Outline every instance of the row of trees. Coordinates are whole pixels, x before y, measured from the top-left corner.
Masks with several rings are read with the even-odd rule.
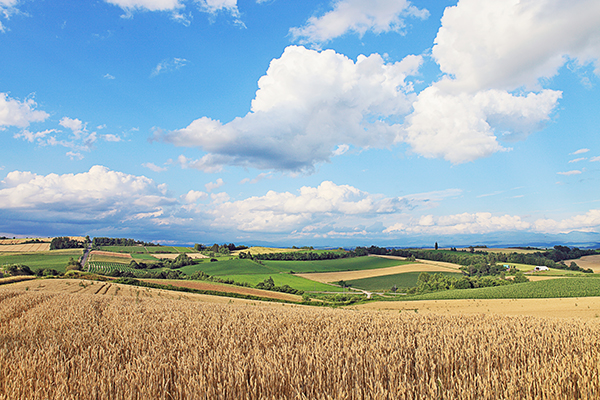
[[[454,251],[450,252],[418,249],[389,249],[372,246],[367,249],[370,254],[387,255],[430,260],[453,263],[467,267],[473,267],[466,270],[471,274],[478,275],[493,274],[497,273],[503,268],[495,265],[499,263],[512,263],[545,266],[558,269],[569,269],[574,271],[589,272],[594,272],[590,269],[583,269],[577,266],[568,266],[562,262],[562,260],[580,257],[584,255],[599,254],[594,250],[581,250],[577,248],[570,248],[563,246],[556,246],[550,251],[527,254],[521,253],[498,253],[482,251],[477,250],[472,252]]]
[[[72,239],[68,237],[56,237],[51,240],[50,246],[50,250],[64,249],[77,248],[84,248],[86,243]]]
[[[358,247],[351,251],[341,252],[300,252],[278,253],[270,253],[258,254],[252,255],[249,251],[248,253],[240,252],[239,257],[241,259],[268,260],[287,261],[309,261],[326,260],[357,257],[367,256],[368,252],[366,248],[362,247]]]
[[[504,279],[487,276],[483,277],[470,277],[464,276],[459,278],[439,273],[431,274],[423,271],[419,276],[417,282],[417,286],[408,289],[406,294],[419,294],[456,289],[466,289],[487,287],[508,285],[518,283],[526,282],[529,280],[519,271],[513,280]]]
[[[120,238],[98,237],[94,237],[92,242],[93,246],[154,246],[160,246],[160,244],[150,242],[146,242],[132,239],[128,238]]]

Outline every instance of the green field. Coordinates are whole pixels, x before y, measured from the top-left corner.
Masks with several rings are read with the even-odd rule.
[[[377,257],[356,257],[331,260],[307,261],[262,261],[266,266],[280,272],[285,272],[294,271],[294,273],[327,272],[350,271],[384,268],[412,263],[413,262],[389,259]]]
[[[280,286],[287,285],[295,289],[306,291],[340,292],[349,290],[335,286],[329,285],[289,274],[281,273],[275,273],[273,274],[258,274],[236,275],[230,275],[220,276],[221,278],[232,279],[236,282],[246,282],[255,285],[272,276],[276,286]]]
[[[130,268],[126,265],[118,263],[102,262],[88,262],[88,272],[94,273],[105,274],[109,273],[116,270],[123,272],[127,271],[133,273],[137,270]]]
[[[510,285],[484,288],[456,290],[452,290],[405,297],[402,300],[434,300],[457,299],[494,299],[527,298],[547,298],[570,297],[579,297],[600,296],[600,279],[582,278],[558,278],[548,280]]]
[[[414,287],[417,285],[418,276],[423,272],[408,272],[396,274],[387,275],[347,281],[347,284],[353,287],[365,290],[372,291],[390,290],[395,284],[398,289]],[[460,277],[464,275],[462,273],[442,272],[434,272],[436,273],[440,273],[447,276]]]
[[[71,257],[77,260],[83,253],[83,249],[68,249],[64,250],[56,250],[45,252],[36,252],[12,254],[13,253],[3,254],[0,255],[0,265],[11,264],[21,264],[29,266],[32,271],[39,269],[54,269],[61,272],[65,272],[65,268]]]
[[[143,254],[147,253],[146,248],[143,246],[98,246],[98,250],[105,251],[121,253],[139,254]]]
[[[132,258],[136,260],[140,260],[145,262],[148,261],[158,261],[158,259],[149,254],[131,254]]]
[[[269,267],[261,265],[251,260],[234,258],[215,262],[204,261],[198,264],[186,266],[179,269],[185,274],[190,275],[198,271],[202,271],[209,275],[221,276],[226,275],[266,274],[277,274],[279,271]]]

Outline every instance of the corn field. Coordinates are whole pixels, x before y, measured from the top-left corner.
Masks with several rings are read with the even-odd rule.
[[[242,305],[199,303],[162,299],[14,291],[0,289],[0,399],[600,399],[600,328],[597,323],[526,317],[421,315],[413,312],[389,313],[282,305]]]
[[[88,272],[96,273],[105,274],[109,273],[115,270],[122,272],[129,271],[127,272],[132,272],[136,271],[132,268],[128,267],[128,265],[119,263],[103,262],[92,261],[87,263],[88,269],[87,267]]]

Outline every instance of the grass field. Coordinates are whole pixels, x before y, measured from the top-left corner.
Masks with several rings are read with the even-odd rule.
[[[9,264],[23,264],[29,266],[32,271],[39,269],[46,268],[55,269],[64,272],[65,268],[71,257],[77,260],[83,253],[83,249],[67,249],[63,250],[56,250],[45,252],[24,253],[12,254],[0,254],[0,265]]]
[[[257,274],[235,275],[226,275],[221,277],[232,279],[236,282],[246,282],[255,285],[271,277],[277,286],[287,285],[295,289],[306,291],[338,292],[348,291],[348,289],[343,289],[339,287],[306,279],[298,276],[284,273],[275,273],[271,274]]]
[[[280,272],[278,270],[261,265],[251,260],[234,258],[230,260],[223,260],[216,262],[212,262],[204,261],[198,264],[183,267],[180,269],[184,274],[190,275],[198,271],[202,271],[209,275],[214,275],[218,276],[227,275],[263,274],[276,274]]]
[[[416,286],[418,277],[422,272],[407,272],[403,273],[388,275],[378,276],[367,278],[348,281],[346,282],[352,287],[370,291],[381,291],[385,290],[388,291],[395,285],[400,289],[412,287]],[[444,275],[456,277],[461,277],[462,273],[442,272],[438,272]]]
[[[570,278],[553,279],[502,286],[472,289],[450,290],[407,297],[406,300],[464,299],[507,299],[528,298],[591,297],[600,295],[600,279],[574,277]]]
[[[295,271],[293,273],[333,272],[342,271],[350,271],[374,269],[396,266],[411,263],[406,261],[402,261],[377,257],[356,257],[331,260],[307,261],[263,261],[265,266],[281,272]]]

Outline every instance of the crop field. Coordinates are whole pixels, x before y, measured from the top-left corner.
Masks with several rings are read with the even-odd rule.
[[[404,273],[419,272],[427,272],[431,273],[440,272],[445,272],[462,273],[457,269],[450,269],[444,266],[442,267],[432,264],[396,261],[396,266],[377,269],[333,272],[316,273],[296,274],[299,276],[309,279],[321,282],[335,282],[340,280],[349,281],[388,275],[394,275]]]
[[[106,262],[92,261],[87,263],[87,268],[88,272],[96,273],[101,274],[106,274],[116,270],[123,272],[127,271],[132,273],[136,270],[127,266],[128,264],[117,263],[111,262]]]
[[[31,252],[46,251],[50,251],[50,243],[28,243],[26,244],[0,245],[0,252]]]
[[[468,315],[481,314],[501,316],[528,316],[550,318],[575,318],[600,324],[600,297],[578,297],[580,298],[508,299],[465,299],[443,300],[395,301],[379,301],[350,306],[354,309],[386,311],[395,313],[406,312],[424,314],[432,313],[448,315]]]
[[[220,276],[221,278],[232,279],[236,282],[246,282],[255,285],[271,277],[273,280],[276,286],[280,286],[287,285],[295,289],[306,291],[331,292],[339,292],[348,291],[348,289],[343,289],[340,287],[306,279],[299,276],[282,273],[276,273],[272,274],[257,274],[235,275],[230,275]]]
[[[161,253],[157,254],[151,254],[152,257],[156,259],[175,259],[182,253],[178,253],[176,254],[172,253],[166,254]],[[193,259],[205,259],[210,257],[204,255],[200,253],[192,252],[186,252],[185,254],[189,257]]]
[[[116,252],[106,251],[94,250],[90,252],[90,256],[94,257],[95,256],[104,256],[116,258],[121,258],[130,259],[133,257],[129,254]]]
[[[569,278],[553,279],[502,286],[471,289],[453,290],[444,291],[413,296],[406,299],[425,300],[448,299],[508,299],[527,298],[592,297],[600,295],[600,279],[588,277],[584,278],[573,277]]]
[[[263,261],[265,266],[281,272],[289,272],[291,269],[295,273],[337,272],[338,271],[350,271],[376,269],[396,266],[404,264],[409,264],[410,262],[393,259],[389,259],[381,257],[356,257],[330,260],[306,261]]]
[[[600,254],[596,255],[585,256],[578,259],[570,260],[566,260],[565,263],[566,265],[570,265],[571,262],[575,262],[579,267],[586,269],[590,268],[596,273],[600,273]]]
[[[261,297],[296,302],[301,302],[303,297],[291,294],[238,286],[204,281],[179,280],[149,279],[143,279],[143,281],[153,283],[164,285],[171,285],[177,287],[181,287],[202,290],[231,293]]]
[[[418,276],[422,273],[420,272],[406,272],[397,274],[377,276],[354,280],[347,281],[347,284],[353,287],[370,291],[381,291],[385,290],[388,291],[395,285],[398,289],[413,287],[417,285]],[[441,274],[456,277],[461,277],[463,274],[448,272],[440,272]]]
[[[0,239],[0,245],[10,245],[21,244],[24,242],[37,239],[37,240],[50,243],[52,239],[53,238],[16,238],[14,239]]]
[[[30,286],[30,291],[0,289],[0,398],[13,399],[141,399],[470,399],[596,399],[600,397],[600,325],[576,320],[477,315],[455,316],[409,312],[396,313],[356,310],[326,309],[284,305],[217,304],[146,297],[142,289],[137,296],[68,294],[32,290],[35,281],[14,284]],[[73,289],[84,288],[74,283]]]
[[[277,274],[279,271],[264,265],[259,264],[251,260],[234,258],[229,260],[223,260],[216,262],[205,262],[180,268],[183,273],[190,275],[198,271],[202,271],[209,275],[221,276],[226,275],[264,274]]]
[[[110,252],[117,253],[143,254],[148,252],[144,246],[98,246],[98,250]]]
[[[77,259],[83,255],[83,249],[67,249],[65,250],[56,250],[45,252],[21,253],[14,254],[12,253],[6,253],[0,254],[0,265],[13,264],[23,264],[29,266],[33,270],[44,268],[56,269],[58,271],[64,271],[67,264],[71,258]]]

